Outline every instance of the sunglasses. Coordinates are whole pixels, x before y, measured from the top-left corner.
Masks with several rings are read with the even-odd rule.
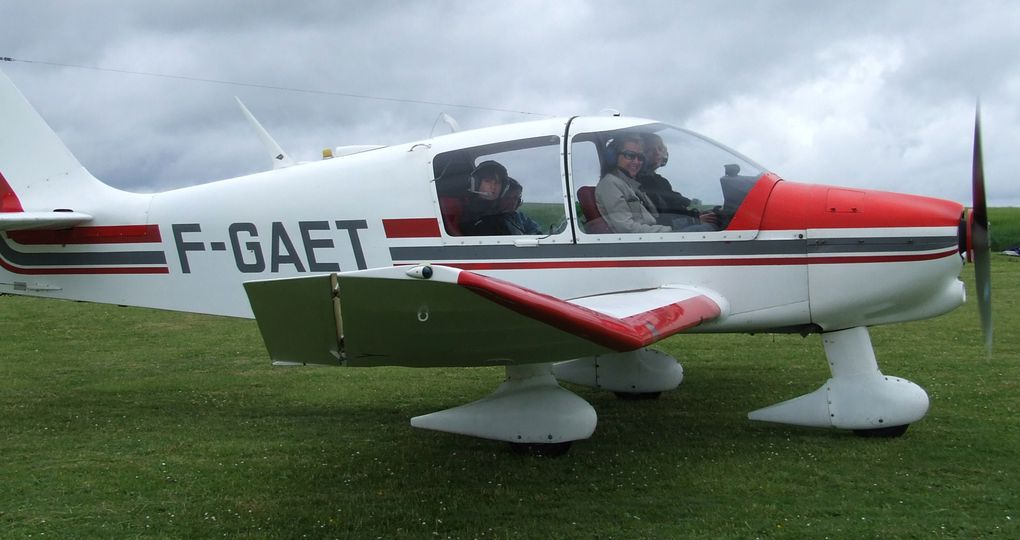
[[[629,160],[638,160],[642,162],[646,161],[646,156],[640,153],[627,150],[629,151],[622,151],[619,155]]]

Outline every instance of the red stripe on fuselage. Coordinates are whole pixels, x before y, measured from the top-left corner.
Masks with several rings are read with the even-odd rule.
[[[387,238],[436,238],[440,237],[440,230],[437,218],[405,218],[401,219],[382,219],[385,234]]]
[[[0,172],[0,212],[23,212],[23,208],[16,194]]]
[[[119,275],[142,274],[169,274],[169,268],[164,266],[162,267],[113,267],[91,268],[23,268],[9,264],[8,262],[0,259],[0,266],[13,273],[24,275]]]
[[[81,227],[59,230],[30,230],[12,231],[8,233],[10,239],[22,245],[70,245],[93,244],[144,243],[161,243],[161,236],[157,225],[132,225]]]

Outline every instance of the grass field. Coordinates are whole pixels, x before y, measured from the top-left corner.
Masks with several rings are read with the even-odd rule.
[[[680,335],[660,344],[683,361],[687,376],[681,388],[655,401],[618,401],[611,394],[570,386],[596,408],[600,422],[592,439],[578,442],[566,457],[555,459],[514,456],[500,443],[412,429],[408,418],[486,396],[504,376],[500,369],[271,368],[253,321],[6,296],[0,298],[0,336],[5,346],[0,368],[0,537],[34,537],[473,538],[927,538],[1020,537],[1019,327],[1020,260],[995,255],[993,269],[997,339],[993,357],[984,355],[974,301],[938,319],[872,329],[872,335],[882,371],[911,379],[927,389],[933,403],[927,417],[898,439],[864,439],[840,432],[754,423],[745,419],[747,411],[816,389],[829,375],[818,335]],[[972,268],[964,271],[973,298]]]
[[[1000,252],[1009,247],[1020,245],[1020,208],[988,208],[991,233],[991,245],[993,252]]]

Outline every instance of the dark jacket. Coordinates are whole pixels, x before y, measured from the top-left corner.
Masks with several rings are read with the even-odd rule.
[[[660,224],[672,225],[675,219],[680,216],[698,217],[699,213],[696,209],[690,209],[691,200],[673,190],[669,181],[658,173],[641,171],[636,179],[641,186],[640,188],[651,201],[658,213],[657,220]]]
[[[509,213],[495,214],[478,217],[461,224],[463,232],[468,235],[537,235],[542,234],[539,224],[529,217],[519,212],[511,212]]]

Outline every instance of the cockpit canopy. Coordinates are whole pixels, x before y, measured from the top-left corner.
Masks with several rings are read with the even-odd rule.
[[[435,184],[446,233],[451,236],[486,235],[555,235],[566,231],[573,218],[577,234],[626,233],[600,222],[599,207],[595,198],[595,188],[603,178],[617,170],[618,142],[625,139],[641,141],[640,152],[643,166],[635,180],[644,182],[653,177],[671,193],[671,201],[685,204],[682,208],[648,208],[667,232],[683,232],[682,222],[703,213],[717,212],[719,219],[715,231],[725,230],[748,193],[765,172],[764,168],[738,153],[693,132],[659,123],[635,123],[606,118],[577,118],[570,121],[566,142],[560,134],[529,136],[438,153],[433,162]],[[472,174],[481,163],[493,160],[506,169],[506,175],[515,185],[511,195],[518,198],[516,204],[484,204],[472,191]],[[473,227],[488,212],[506,211],[510,207],[526,219],[529,227],[511,226],[504,232],[491,232],[499,229]],[[641,198],[645,206],[664,203],[654,196],[647,200]],[[520,225],[520,216],[514,216],[515,224]]]
[[[649,124],[620,130],[582,132],[573,136],[571,142],[571,174],[575,192],[583,192],[585,186],[596,186],[601,178],[616,169],[619,140],[640,140],[643,158],[641,169],[636,178],[641,185],[641,190],[659,207],[655,209],[659,223],[671,225],[675,232],[683,229],[681,216],[714,211],[719,213],[721,221],[717,230],[724,229],[749,191],[764,172],[763,168],[747,158],[721,145],[690,131],[662,124]],[[587,233],[617,232],[594,225],[585,227]],[[595,219],[589,208],[583,208],[587,224]],[[662,196],[662,191],[673,192],[669,197]]]

